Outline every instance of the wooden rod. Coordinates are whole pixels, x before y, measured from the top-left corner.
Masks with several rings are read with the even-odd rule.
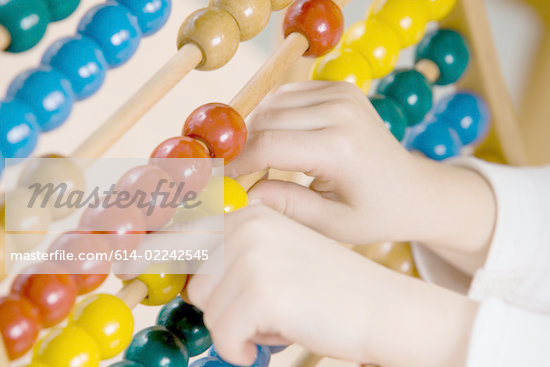
[[[7,352],[3,339],[2,335],[0,333],[0,367],[8,367],[9,365],[9,360]]]
[[[323,357],[311,353],[306,351],[307,352],[303,352],[293,364],[292,367],[314,367],[318,365],[321,361]]]
[[[193,43],[189,43],[185,45],[156,73],[124,104],[73,152],[72,156],[82,158],[94,158],[100,156],[110,147],[162,98],[181,80],[202,61],[202,53],[199,47]]]
[[[433,84],[439,79],[440,75],[440,71],[438,66],[433,61],[426,59],[421,59],[415,66],[415,70],[416,70],[425,76],[428,81]]]
[[[11,36],[9,32],[6,28],[1,25],[0,26],[0,50],[5,50],[10,46],[11,42]]]
[[[146,298],[148,293],[148,289],[146,285],[142,281],[138,279],[134,279],[125,285],[120,291],[116,293],[116,296],[123,300],[127,304],[129,308],[133,309],[142,301]]]

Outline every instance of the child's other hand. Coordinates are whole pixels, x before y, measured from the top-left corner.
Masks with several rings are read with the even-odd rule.
[[[251,365],[256,353],[255,344],[274,345],[297,342],[314,353],[361,362],[372,362],[383,365],[416,367],[449,366],[463,365],[467,342],[476,307],[472,301],[412,278],[399,275],[377,265],[331,240],[267,207],[254,205],[226,216],[224,253],[225,267],[223,275],[195,275],[187,288],[189,300],[204,312],[204,321],[210,331],[216,349],[227,362],[239,365]]]
[[[285,85],[256,110],[250,121],[248,142],[240,156],[226,168],[226,174],[234,176],[247,174],[269,168],[303,172],[315,178],[309,189],[292,183],[271,180],[258,183],[250,192],[250,198],[259,198],[265,204],[333,238],[350,243],[367,243],[380,240],[403,240],[399,238],[387,238],[387,234],[394,232],[397,218],[408,209],[412,193],[407,184],[417,180],[412,157],[389,132],[364,94],[357,88],[348,83],[320,82],[309,82]]]

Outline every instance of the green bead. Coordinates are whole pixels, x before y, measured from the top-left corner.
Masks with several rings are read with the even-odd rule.
[[[50,20],[49,12],[44,0],[2,0],[0,3],[0,24],[10,33],[11,41],[10,45],[7,51],[15,53],[25,51],[36,45],[42,38]]]
[[[375,95],[369,99],[389,131],[393,134],[398,141],[402,141],[405,134],[408,123],[407,122],[407,118],[399,105],[389,98],[381,95]]]
[[[182,342],[172,333],[162,326],[153,326],[142,330],[135,335],[125,354],[124,358],[128,360],[138,362],[147,367],[188,367],[188,354],[186,349]]]
[[[429,60],[435,63],[438,67],[440,71],[440,76],[436,82],[437,85],[448,85],[457,82],[464,74],[469,64],[470,54],[466,39],[459,33],[453,30],[447,29],[440,29],[427,34],[424,38],[418,45],[415,58],[417,62],[423,59]]]
[[[177,297],[163,307],[158,317],[157,324],[165,327],[182,340],[187,348],[190,357],[196,356],[207,350],[212,344],[210,334],[203,321],[203,316],[202,312],[193,306],[183,301],[181,297]]]
[[[46,1],[50,14],[51,21],[55,22],[66,18],[74,12],[78,6],[81,0],[46,0]]]
[[[415,70],[397,70],[380,81],[377,92],[394,100],[401,108],[407,117],[408,125],[412,126],[421,122],[432,107],[433,101],[432,86],[422,74]]]

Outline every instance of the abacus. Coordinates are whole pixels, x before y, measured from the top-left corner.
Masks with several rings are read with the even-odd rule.
[[[253,17],[244,17],[245,3],[228,0],[212,0],[209,7],[193,13],[182,26],[178,38],[179,51],[157,74],[77,149],[72,154],[76,157],[98,157],[123,134],[180,80],[193,69],[210,70],[222,67],[236,53],[239,42],[253,37],[266,25],[271,10],[279,10],[289,6],[284,22],[285,40],[262,67],[229,104],[210,104],[199,107],[187,119],[181,136],[170,138],[161,143],[152,154],[151,158],[221,158],[228,162],[238,155],[247,140],[244,119],[277,83],[300,56],[323,56],[338,44],[343,31],[343,20],[340,10],[348,1],[314,0],[283,1],[250,1]],[[33,366],[65,366],[78,357],[87,356],[79,366],[97,366],[100,359],[106,359],[118,354],[127,347],[126,360],[112,366],[159,366],[159,356],[170,360],[173,365],[187,365],[188,357],[200,354],[210,346],[207,333],[200,319],[200,312],[176,297],[186,287],[187,275],[164,274],[144,274],[128,282],[115,296],[102,294],[89,296],[75,307],[68,326],[52,330],[35,349]],[[78,293],[88,293],[101,284],[105,277],[83,278],[78,281],[68,274],[19,276],[13,284],[13,294],[0,305],[30,331],[22,337],[9,333],[11,325],[1,326],[9,356],[16,358],[32,347],[37,336],[40,321],[45,327],[55,325],[69,315]],[[245,190],[266,172],[238,179],[240,185],[230,179],[224,178],[225,201],[223,211],[237,210],[247,204]],[[153,305],[167,304],[159,316],[158,325],[141,331],[132,338],[132,318],[130,309],[140,302]],[[495,115],[495,124],[509,162],[521,163],[521,146],[513,132],[516,127],[512,114],[502,121]],[[461,0],[454,17],[486,27],[483,9],[470,0]],[[41,284],[49,283],[61,290],[59,303],[54,306],[43,301],[44,293]],[[443,76],[443,70],[427,62],[418,65],[432,83]],[[489,90],[497,93],[485,97],[490,105],[507,99],[505,88],[499,90],[497,85],[501,78],[497,77]],[[196,362],[195,366],[226,366],[211,350],[211,356]],[[405,33],[399,35],[399,47],[413,44],[421,39],[423,31],[411,38]],[[270,352],[261,348],[256,365],[267,366]],[[161,176],[166,168],[153,165],[134,174],[140,175],[154,171]],[[119,324],[116,332],[107,336],[101,326],[110,322]],[[302,366],[314,365],[320,358],[307,355],[298,364]],[[374,77],[381,77],[382,71],[375,73],[371,63],[355,57],[359,64],[366,65]],[[471,40],[476,66],[479,61],[479,41]],[[192,326],[177,324],[176,319],[189,318]],[[391,14],[392,0],[388,1],[381,9]],[[356,78],[363,88],[370,77]],[[162,218],[153,228],[166,224],[168,218]],[[233,139],[228,143],[220,137],[229,134]],[[393,128],[394,122],[388,116],[389,128]],[[415,273],[410,265],[404,272]],[[26,150],[18,159],[31,153]],[[396,24],[386,19],[390,27]],[[400,267],[404,264],[401,254]]]

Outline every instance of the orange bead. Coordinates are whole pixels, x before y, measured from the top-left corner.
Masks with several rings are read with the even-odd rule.
[[[77,287],[72,276],[67,274],[21,274],[16,277],[12,285],[12,293],[18,294],[25,297],[38,308],[42,321],[44,327],[50,327],[62,321],[70,312],[74,304],[77,294]],[[53,272],[62,273],[63,269],[56,269]],[[51,265],[53,270],[55,266]]]
[[[78,294],[81,295],[89,293],[96,289],[104,282],[108,275],[109,274],[73,274],[73,279],[74,279],[78,289]]]
[[[0,333],[7,351],[8,357],[12,360],[19,358],[31,349],[38,336],[40,329],[40,317],[38,309],[23,297],[16,295],[11,295],[0,298]]]
[[[226,164],[235,159],[242,150],[245,144],[247,136],[247,129],[244,121],[240,114],[231,107],[227,105],[219,103],[212,103],[201,106],[192,112],[185,122],[182,135],[197,139],[205,143],[208,147],[215,158],[223,158]]]
[[[288,8],[283,24],[283,28],[285,37],[295,32],[302,34],[309,41],[309,47],[303,56],[315,57],[319,57],[327,53],[338,44],[343,33],[344,21],[343,15],[340,8],[331,0],[298,0]]]

